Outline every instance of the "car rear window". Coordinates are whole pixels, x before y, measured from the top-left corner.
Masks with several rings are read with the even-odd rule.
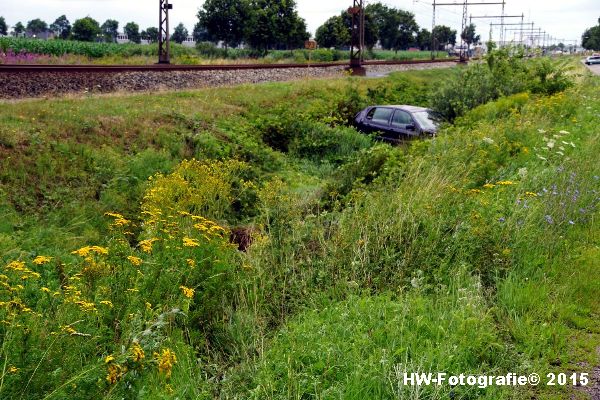
[[[393,111],[392,109],[388,108],[380,108],[379,107],[371,111],[372,119],[373,122],[383,124],[388,124],[391,115]]]

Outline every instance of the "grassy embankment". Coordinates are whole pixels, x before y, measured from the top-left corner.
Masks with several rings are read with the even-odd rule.
[[[457,398],[564,397],[570,388],[421,388],[420,392],[398,384],[402,371],[445,371],[449,373],[534,373],[588,371],[598,362],[600,296],[597,211],[599,182],[597,117],[600,112],[599,78],[581,77],[576,87],[551,96],[519,94],[490,103],[460,117],[433,141],[417,142],[407,148],[390,148],[343,126],[349,116],[365,103],[407,103],[427,105],[430,90],[456,74],[451,70],[403,73],[384,80],[313,81],[179,93],[5,103],[0,113],[0,231],[2,343],[0,393],[7,398],[136,398],[304,398],[390,398],[409,394],[417,398],[446,398],[452,390]],[[254,241],[245,254],[237,251],[221,228],[251,234]]]
[[[100,43],[54,40],[45,41],[41,40],[8,38],[0,38],[0,64],[98,64],[102,65],[115,64],[136,65],[155,64],[158,56],[158,44],[147,45]],[[172,63],[190,65],[244,63],[290,63],[329,62],[349,60],[349,51],[322,49],[311,51],[302,49],[286,51],[278,50],[269,51],[266,55],[258,54],[250,49],[219,49],[209,43],[201,43],[195,49],[173,43],[171,48],[172,58]],[[376,60],[411,60],[430,59],[431,53],[427,51],[394,51],[379,50],[366,53],[366,58]],[[436,52],[436,58],[448,58],[447,52]]]

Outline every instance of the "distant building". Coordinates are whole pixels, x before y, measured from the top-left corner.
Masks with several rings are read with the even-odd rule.
[[[55,33],[49,30],[43,31],[44,32],[34,33],[29,30],[27,30],[24,35],[24,37],[45,40],[55,39]]]
[[[182,45],[186,47],[194,47],[196,46],[196,42],[193,36],[192,35],[188,35],[186,39],[182,42]]]
[[[116,43],[121,44],[125,44],[130,42],[130,41],[127,34],[123,33],[118,33],[116,37]]]
[[[146,39],[141,39],[140,42],[140,44],[144,45],[148,45],[152,43],[150,40]]]

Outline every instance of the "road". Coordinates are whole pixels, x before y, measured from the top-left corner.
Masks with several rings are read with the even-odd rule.
[[[588,66],[587,66],[594,74],[599,75],[600,75],[600,64],[596,64]]]

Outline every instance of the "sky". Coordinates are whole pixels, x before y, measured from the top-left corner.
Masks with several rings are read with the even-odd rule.
[[[0,16],[4,16],[8,25],[12,26],[19,21],[24,23],[35,18],[40,18],[51,24],[59,15],[66,14],[71,23],[78,18],[90,16],[102,23],[108,18],[120,21],[120,30],[128,22],[133,21],[139,24],[141,29],[158,25],[158,0],[0,0]],[[582,34],[585,29],[598,24],[600,16],[600,0],[506,0],[505,15],[524,15],[525,22],[530,21],[557,39],[580,40]],[[352,0],[296,0],[300,16],[306,20],[309,31],[313,34],[324,21],[351,6]],[[381,0],[382,3],[414,13],[419,25],[430,30],[432,25],[432,0]],[[197,20],[197,12],[204,0],[170,0],[174,7],[170,16],[172,27],[181,22],[191,31]],[[436,23],[450,26],[454,29],[460,30],[462,11],[462,6],[439,6],[436,15]],[[474,16],[501,15],[502,5],[474,5],[469,7],[468,14]],[[482,18],[472,19],[477,26],[477,33],[487,40],[489,36],[490,22],[500,22]],[[461,2],[464,0],[436,0],[445,3]],[[505,22],[520,22],[520,18],[507,18]],[[498,40],[499,32],[497,29],[492,33],[493,39]],[[496,2],[499,0],[476,0],[476,2]],[[367,4],[378,0],[366,0]]]

